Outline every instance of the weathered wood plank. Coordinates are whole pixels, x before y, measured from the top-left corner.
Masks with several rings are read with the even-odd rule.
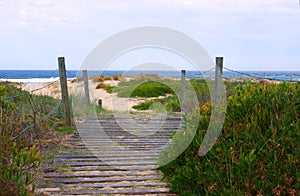
[[[154,176],[152,175],[158,176],[162,176],[158,174],[158,172],[149,170],[151,171],[144,172],[146,171],[141,172],[131,171],[120,171],[102,172],[90,172],[80,173],[76,172],[72,173],[53,173],[47,174],[43,177],[50,178],[77,178],[82,177],[86,178],[103,177],[122,176],[146,176],[144,175],[150,176]]]
[[[170,189],[166,188],[158,188],[154,189],[150,188],[152,189],[128,189],[110,190],[83,190],[65,191],[64,191],[59,192],[64,195],[81,195],[102,194],[155,194],[168,193]],[[55,192],[51,192],[54,193],[55,195]]]
[[[59,179],[54,178],[53,181],[56,183],[77,184],[75,183],[93,183],[108,182],[112,182],[131,181],[140,181],[155,180],[159,180],[163,177],[161,176],[149,176],[129,177],[123,176],[125,177],[115,177],[97,178],[99,177],[91,178],[57,178]]]
[[[94,183],[76,184],[67,184],[66,187],[85,188],[102,188],[106,187],[117,188],[135,187],[137,188],[138,186],[149,187],[156,187],[167,186],[169,185],[165,182],[129,182],[127,183]]]
[[[157,165],[157,162],[155,161],[150,161],[130,162],[121,162],[117,161],[113,162],[111,161],[109,162],[111,165],[118,166],[130,166],[147,165]],[[68,163],[69,166],[74,167],[91,166],[104,166],[108,164],[105,162],[100,161],[98,162],[72,162]],[[60,162],[58,163],[55,164],[65,164]]]
[[[100,166],[90,167],[92,166],[86,167],[75,167],[57,168],[52,168],[57,172],[70,172],[77,171],[75,172],[82,171],[128,171],[126,170],[135,171],[142,171],[152,169],[154,169],[158,167],[154,165],[146,166],[146,165],[144,166],[123,166],[120,168],[121,167],[104,166]]]

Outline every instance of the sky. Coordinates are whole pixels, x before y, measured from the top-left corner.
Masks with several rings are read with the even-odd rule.
[[[236,70],[263,70],[300,71],[300,6],[298,0],[125,0],[113,0],[109,1],[99,0],[0,0],[0,70],[57,70],[57,57],[62,56],[66,58],[67,69],[72,70],[80,69],[81,64],[94,47],[107,38],[117,33],[128,29],[145,26],[157,26],[170,28],[186,34],[201,44],[212,57],[224,56],[224,66]],[[112,63],[107,69],[127,70],[130,66],[151,62],[157,62],[180,68],[190,68],[189,62],[177,55],[162,50],[148,49],[140,49],[124,55]]]

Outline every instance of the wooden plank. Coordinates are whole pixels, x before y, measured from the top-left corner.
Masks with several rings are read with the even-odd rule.
[[[90,167],[92,166],[86,167],[70,167],[62,168],[56,169],[58,168],[53,168],[54,170],[62,172],[65,171],[70,172],[77,171],[75,172],[84,171],[124,171],[128,170],[133,171],[141,171],[153,169],[157,168],[157,166],[151,165],[146,166],[146,165],[144,166],[124,166],[120,167],[104,166],[98,166]]]
[[[52,180],[56,183],[59,183],[74,184],[91,183],[110,182],[114,182],[129,181],[137,181],[156,180],[160,180],[161,178],[161,176],[149,176],[129,177],[123,176],[125,177],[111,177],[101,178],[103,177],[97,178],[99,177],[93,178],[64,178],[54,179]]]
[[[55,158],[55,162],[89,162],[109,161],[126,161],[130,160],[130,161],[147,160],[157,160],[157,157],[142,157],[144,156],[136,157],[132,157],[132,156],[124,158],[125,157],[122,156],[118,157],[112,157],[106,158],[102,157],[96,158],[73,158],[57,157]]]
[[[129,135],[125,137],[122,136],[118,137],[117,135],[114,139],[149,139],[147,140],[152,139],[172,139],[168,136],[162,135],[159,136],[155,135],[151,136],[151,139],[150,136],[141,136],[133,135]],[[102,140],[106,138],[104,138],[91,138],[91,140]],[[77,139],[77,140],[80,138],[74,138],[72,139]],[[80,136],[79,134],[78,137]]]
[[[108,153],[103,154],[105,153],[97,153],[89,155],[90,154],[71,154],[73,155],[60,153],[57,156],[57,158],[61,158],[63,157],[67,159],[70,158],[93,158],[97,158],[97,154],[99,157],[101,154],[101,158],[108,157],[125,157],[130,156],[128,157],[133,157],[133,156],[137,158],[141,157],[152,156],[159,156],[160,154],[160,152],[138,152],[140,153],[134,152],[128,152],[120,154],[119,152],[114,152],[116,153],[110,152],[106,152]]]
[[[131,162],[125,161],[127,162],[122,162],[114,161],[116,162],[110,161],[107,163],[108,162],[104,162],[98,161],[100,162],[74,162],[68,163],[69,166],[74,167],[91,166],[104,166],[108,164],[115,166],[130,166],[147,165],[155,165],[158,163],[155,161],[145,161],[135,162]],[[65,164],[63,163],[57,162],[59,163],[54,163],[58,165],[61,164]]]
[[[106,187],[117,188],[129,187],[133,187],[137,188],[139,186],[147,187],[147,186],[151,187],[155,187],[168,186],[168,183],[164,182],[132,182],[124,183],[120,182],[121,183],[93,183],[75,184],[69,184],[65,186],[68,187],[85,188],[102,188]]]
[[[168,193],[170,189],[166,188],[158,188],[154,189],[152,188],[150,189],[128,189],[110,190],[82,190],[64,191],[59,192],[64,195],[81,195],[102,194],[155,194]],[[55,192],[51,192],[54,193],[55,195]]]
[[[119,172],[109,172],[83,173],[50,173],[45,175],[44,177],[49,178],[91,178],[104,177],[123,176],[131,177],[134,176],[142,176],[142,172],[125,171],[121,171]],[[162,176],[157,172],[153,171],[151,172],[147,172],[146,175],[149,176],[158,176],[161,178]]]

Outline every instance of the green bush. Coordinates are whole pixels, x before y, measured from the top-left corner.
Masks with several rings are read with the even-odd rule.
[[[162,103],[163,103],[165,108],[166,108],[167,111],[178,112],[182,111],[181,110],[180,103],[178,97],[175,95],[168,97],[163,99]]]
[[[14,142],[12,138],[5,138],[6,145],[1,145],[0,150],[1,155],[0,160],[1,164],[0,169],[0,184],[1,194],[6,195],[27,195],[29,191],[34,190],[34,186],[28,187],[33,183],[37,169],[40,163],[40,157],[39,150],[34,146],[24,148],[19,146]],[[0,140],[3,141],[3,139],[1,136]]]
[[[113,93],[113,92],[115,88],[115,86],[107,86],[105,89],[107,93],[111,93],[109,94]]]
[[[169,181],[171,185],[171,192],[181,195],[284,195],[295,195],[299,194],[300,186],[299,181],[300,177],[299,168],[300,147],[299,149],[300,133],[300,84],[284,83],[280,84],[251,84],[239,85],[229,98],[223,132],[212,149],[203,157],[198,157],[198,150],[208,127],[210,116],[210,104],[203,105],[200,110],[200,120],[197,133],[190,145],[177,159],[166,165],[159,168],[164,174],[165,180]],[[161,154],[161,158],[167,158],[165,154]],[[175,140],[173,142],[180,142]]]
[[[139,81],[130,81],[132,82],[127,82],[126,85],[122,84],[116,89],[116,92],[118,92],[118,96],[121,97],[141,97],[148,98],[153,97],[164,96],[167,94],[174,94],[174,91],[168,86],[162,83],[154,81],[149,81],[145,82]]]

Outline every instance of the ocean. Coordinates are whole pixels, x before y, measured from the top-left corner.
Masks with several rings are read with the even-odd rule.
[[[59,79],[59,70],[0,70],[0,81],[6,81],[26,83],[39,83],[50,82],[55,81]],[[261,78],[265,78],[282,81],[284,80],[289,81],[300,81],[300,71],[242,71],[224,70],[223,75],[224,78],[250,78],[254,77]],[[124,74],[131,76],[135,76],[141,74],[156,74],[162,77],[169,77],[180,78],[181,73],[177,71],[132,71],[110,70],[106,70],[101,73],[96,71],[89,71],[88,74],[90,76],[98,75],[102,74],[106,76],[113,76],[117,74]],[[208,72],[203,72],[202,74],[198,71],[186,71],[186,78],[203,78],[203,76],[208,77],[214,77],[214,70]],[[67,70],[67,78],[71,79],[72,78],[81,77],[81,71],[73,70]]]

